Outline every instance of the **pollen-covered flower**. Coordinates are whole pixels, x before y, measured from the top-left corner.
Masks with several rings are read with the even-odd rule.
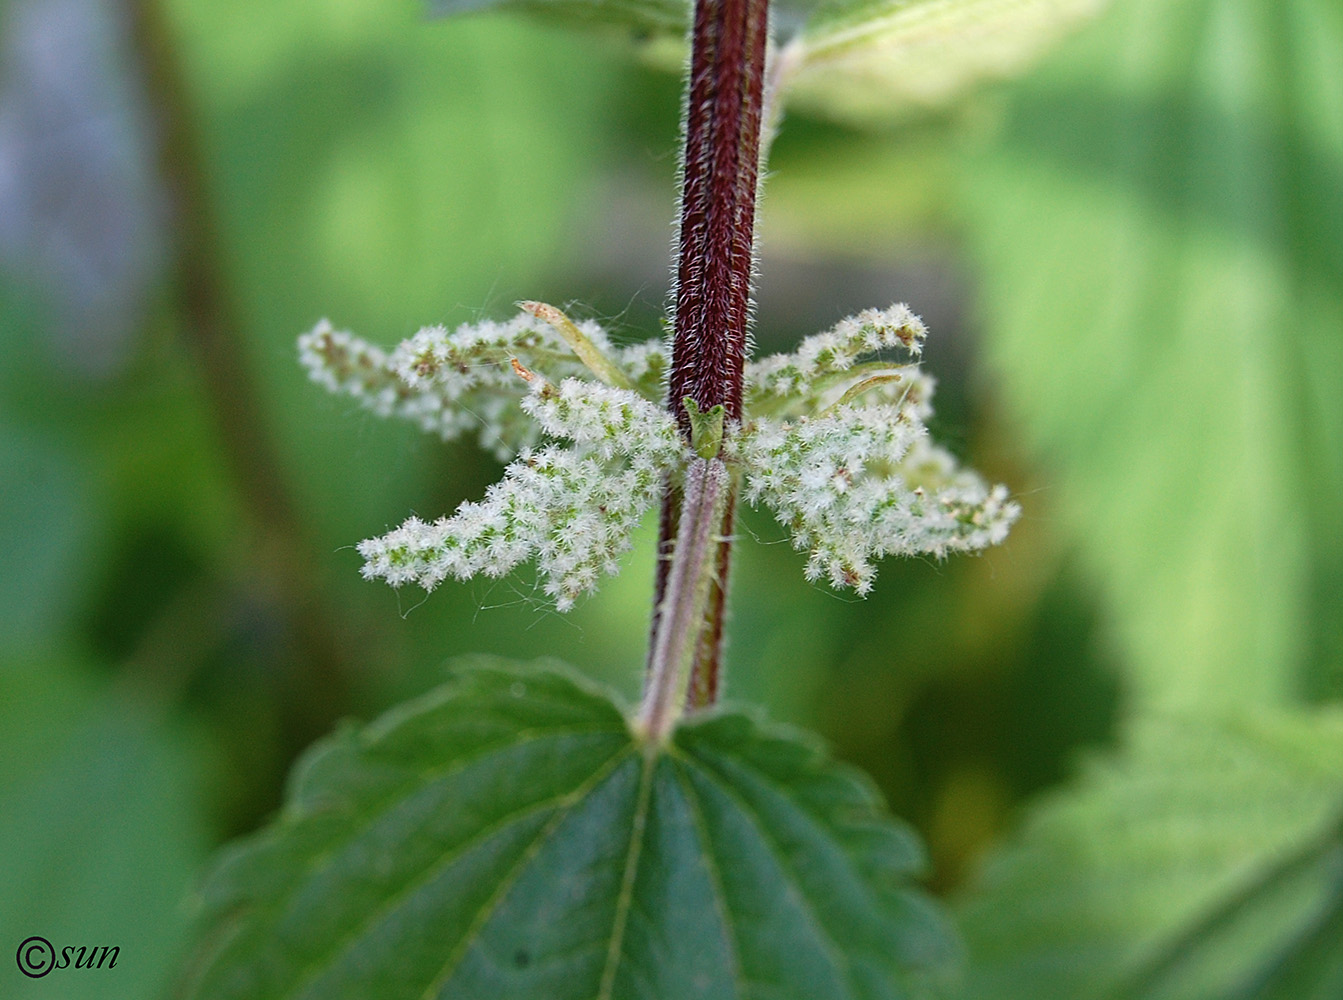
[[[661,400],[668,353],[660,341],[616,348],[596,323],[575,324],[552,306],[523,302],[523,313],[509,322],[426,328],[389,353],[323,323],[300,339],[301,358],[315,381],[383,416],[401,416],[447,439],[476,426],[482,443],[510,462],[486,495],[431,523],[413,517],[386,535],[360,543],[364,577],[432,589],[448,577],[501,576],[534,559],[546,594],[564,611],[616,568],[634,530],[670,479],[679,476],[696,454]],[[744,501],[770,509],[808,558],[804,575],[865,594],[872,587],[876,561],[885,556],[973,551],[1001,542],[1020,511],[1002,486],[990,487],[927,439],[934,382],[914,364],[927,330],[905,305],[867,311],[803,341],[797,351],[752,362],[746,370],[745,418],[700,442],[737,473]],[[708,418],[693,407],[692,424]]]
[[[616,573],[618,557],[630,548],[630,536],[660,492],[663,472],[652,463],[606,462],[553,445],[536,452],[528,451],[505,469],[504,479],[489,488],[483,501],[463,503],[453,515],[428,524],[414,517],[387,535],[362,542],[357,549],[366,561],[362,573],[368,579],[382,578],[394,586],[413,581],[429,591],[450,576],[464,580],[479,575],[497,578],[534,556],[547,593],[561,611],[568,610],[582,593],[593,591],[600,575]]]

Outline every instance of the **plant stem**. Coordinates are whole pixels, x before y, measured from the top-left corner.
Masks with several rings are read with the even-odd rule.
[[[691,667],[697,655],[709,598],[716,573],[715,527],[721,520],[730,480],[726,467],[719,459],[694,459],[686,473],[675,551],[660,612],[661,627],[657,631],[649,662],[649,680],[638,724],[653,746],[665,742],[686,703]]]
[[[684,121],[684,145],[674,312],[674,337],[667,404],[689,440],[691,427],[682,399],[691,397],[703,413],[721,403],[729,425],[740,421],[753,262],[754,229],[769,0],[697,0],[691,38],[692,47]],[[687,685],[690,707],[701,707],[717,700],[735,492],[729,480],[710,532],[718,540],[704,610],[695,620],[680,625],[691,630],[685,646],[693,651],[692,678]],[[672,579],[684,554],[677,549],[689,507],[679,484],[668,482],[662,508],[648,681],[654,687],[657,651],[663,642]]]

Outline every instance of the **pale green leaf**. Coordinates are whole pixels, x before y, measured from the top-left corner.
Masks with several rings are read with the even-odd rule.
[[[349,728],[314,748],[296,771],[288,803],[278,822],[226,856],[203,891],[209,930],[190,975],[193,997],[280,1000],[347,997],[542,1000],[609,998],[896,998],[917,990],[953,952],[947,929],[930,903],[908,886],[921,857],[914,836],[886,816],[868,782],[827,762],[814,746],[736,713],[712,713],[682,727],[666,752],[650,752],[632,736],[623,713],[605,694],[557,671],[481,665],[460,671],[454,681],[362,729]]]
[[[982,79],[1014,75],[1075,25],[1097,13],[1110,0],[822,0],[772,4],[774,35],[783,48],[783,80],[786,100],[827,116],[860,123],[897,119],[909,113],[940,106]],[[429,0],[432,13],[455,14],[484,10],[514,11],[562,22],[623,27],[646,39],[683,37],[694,4],[688,0]],[[670,67],[678,64],[660,49],[658,61]]]
[[[1067,32],[1102,9],[1109,0],[831,0],[818,6],[807,18],[796,47],[790,54],[788,101],[831,116],[859,122],[878,121],[942,105],[985,78],[1013,76]]]
[[[1017,94],[1003,141],[970,175],[970,216],[982,272],[982,318],[991,359],[1011,413],[1040,462],[1046,489],[1033,509],[1068,530],[1100,588],[1139,699],[1169,706],[1239,706],[1343,691],[1343,617],[1337,613],[1343,563],[1343,285],[1343,8],[1330,0],[1128,1]]]
[[[1092,764],[1076,786],[1037,806],[1016,838],[992,860],[960,909],[970,956],[963,996],[999,1000],[1225,1000],[1273,997],[1326,1000],[1336,996],[1343,964],[1343,746],[1343,713],[1336,711],[1217,724],[1178,715],[1137,724],[1118,758]]]

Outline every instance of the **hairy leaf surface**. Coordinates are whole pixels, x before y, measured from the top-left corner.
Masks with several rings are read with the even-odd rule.
[[[1155,718],[1135,727],[1120,757],[1092,766],[1075,788],[1039,806],[1018,838],[994,858],[961,910],[971,958],[963,996],[1001,1000],[1222,1000],[1281,997],[1315,1000],[1338,997],[1343,971],[1343,713],[1333,712],[1215,724],[1192,717]]]
[[[865,780],[826,761],[814,746],[738,713],[714,713],[684,726],[666,751],[650,751],[632,734],[622,711],[604,694],[556,670],[478,666],[461,671],[453,682],[361,729],[349,728],[314,748],[296,772],[288,805],[278,822],[226,856],[203,891],[210,929],[192,971],[192,996],[216,998],[546,998],[892,998],[912,995],[955,950],[937,910],[907,884],[922,862],[912,833],[888,818]]]

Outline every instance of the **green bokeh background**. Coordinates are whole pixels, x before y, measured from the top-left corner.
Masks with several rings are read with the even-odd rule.
[[[520,297],[561,303],[633,340],[658,332],[675,204],[678,79],[640,63],[625,41],[495,15],[429,23],[415,3],[171,0],[145,9],[170,43],[155,54],[128,34],[116,72],[176,84],[146,100],[187,130],[187,160],[144,143],[177,193],[168,237],[206,233],[188,273],[213,275],[226,336],[212,349],[171,250],[121,353],[96,371],[70,362],[80,343],[58,335],[60,295],[15,266],[0,275],[0,946],[40,933],[56,942],[121,945],[117,981],[63,983],[68,995],[147,997],[166,985],[185,932],[189,890],[213,847],[275,811],[292,756],[342,716],[366,717],[439,681],[452,657],[472,652],[564,658],[634,698],[640,681],[651,592],[653,525],[646,525],[621,576],[567,617],[548,611],[529,578],[446,585],[427,599],[361,581],[352,544],[417,513],[433,517],[480,493],[500,469],[478,451],[379,421],[307,383],[296,363],[294,338],[321,317],[389,345],[427,324],[506,316]],[[984,85],[952,108],[861,134],[817,118],[790,117],[776,145],[762,207],[757,347],[778,350],[858,309],[907,300],[932,328],[925,361],[941,385],[935,433],[989,477],[1011,484],[1026,513],[1006,545],[979,558],[885,564],[866,602],[804,583],[800,558],[768,517],[745,516],[734,571],[727,693],[824,734],[841,756],[868,770],[929,841],[935,890],[951,892],[1034,794],[1069,775],[1078,747],[1108,745],[1126,712],[1334,701],[1343,691],[1343,503],[1343,24],[1331,3],[1120,3],[1019,83]],[[37,997],[44,987],[3,968],[0,994]]]

